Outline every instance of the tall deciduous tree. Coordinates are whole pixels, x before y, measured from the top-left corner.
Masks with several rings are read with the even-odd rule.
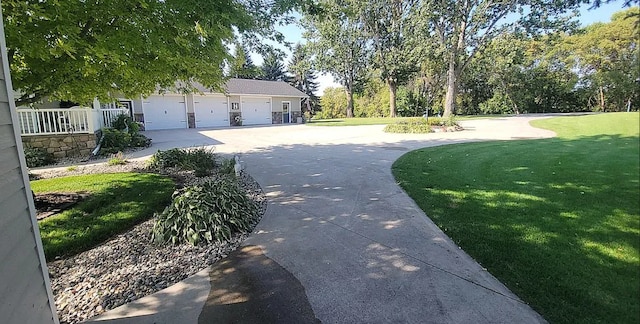
[[[318,89],[318,85],[316,73],[312,66],[309,53],[307,52],[307,48],[299,44],[294,47],[291,60],[288,66],[288,70],[291,75],[289,83],[296,88],[309,96],[310,97],[303,102],[303,109],[313,113],[320,110],[320,100],[316,93]]]
[[[336,81],[342,85],[347,98],[346,117],[354,117],[354,93],[361,89],[365,80],[369,62],[369,53],[367,45],[367,40],[364,35],[364,25],[355,12],[354,3],[350,1],[336,0],[322,0],[321,5],[322,10],[317,15],[307,16],[304,22],[306,30],[305,36],[309,41],[308,47],[313,54],[317,68],[332,75]]]
[[[447,68],[447,76],[446,93],[444,107],[444,116],[450,116],[454,111],[456,98],[461,74],[474,56],[486,46],[493,38],[507,30],[521,28],[533,34],[543,29],[556,28],[560,23],[566,21],[560,15],[571,9],[577,8],[580,1],[530,0],[493,1],[489,0],[446,0],[440,1],[425,2],[426,10],[433,14],[431,24],[434,39],[439,45],[443,61]],[[517,20],[513,21],[510,15],[519,16]]]
[[[95,97],[106,99],[118,94],[132,97],[151,94],[158,87],[171,87],[176,80],[196,80],[208,86],[220,86],[223,80],[222,63],[230,56],[226,45],[236,38],[235,31],[250,38],[257,33],[270,38],[277,36],[272,23],[286,13],[296,0],[281,0],[267,3],[255,0],[219,0],[215,1],[193,0],[106,0],[66,1],[6,0],[1,2],[4,13],[6,34],[13,85],[20,94],[17,100],[18,105],[32,103],[46,97],[56,100],[67,100],[84,103],[89,102]],[[186,83],[184,91],[192,90]]]
[[[597,23],[587,27],[580,32],[566,38],[564,48],[567,53],[567,62],[572,63],[573,68],[579,70],[582,77],[582,85],[590,90],[600,111],[612,110],[617,111],[631,108],[633,101],[640,99],[640,41],[638,37],[638,18],[640,14],[638,6],[624,11],[619,12],[613,15],[610,23]]]
[[[322,109],[323,110],[316,114],[316,116],[321,119],[332,118],[341,118],[346,117],[345,112],[345,107],[347,103],[347,99],[344,91],[340,88],[334,88],[330,87],[330,88],[325,89],[324,93],[321,98]]]
[[[359,3],[359,12],[364,23],[365,29],[372,42],[374,53],[374,65],[380,72],[380,76],[390,89],[390,117],[396,117],[396,95],[397,87],[407,81],[417,70],[416,42],[411,38],[419,36],[419,31],[414,29],[416,25],[413,20],[421,19],[420,15],[415,15],[418,11],[418,6],[421,2],[417,0],[373,0]]]

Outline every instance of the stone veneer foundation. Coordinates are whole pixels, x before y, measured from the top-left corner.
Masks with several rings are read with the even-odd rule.
[[[300,111],[291,111],[290,116],[291,114],[291,123],[295,123],[299,122],[296,120],[300,117],[302,117],[302,112]],[[304,123],[304,120],[302,120],[302,123]]]
[[[83,156],[89,156],[91,152],[96,146],[96,136],[93,134],[69,134],[65,135],[47,135],[25,136],[21,137],[24,147],[41,148],[52,154],[56,158]]]
[[[282,119],[283,113],[281,112],[272,112],[272,124],[282,124]]]

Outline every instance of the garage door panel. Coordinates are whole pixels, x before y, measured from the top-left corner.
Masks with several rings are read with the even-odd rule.
[[[243,125],[254,125],[271,124],[271,120],[272,116],[271,111],[271,100],[268,98],[243,98],[241,110],[242,110],[242,115]]]
[[[227,107],[227,98],[220,96],[194,96],[194,108],[196,127],[212,127],[229,126],[229,115]]]
[[[143,101],[143,105],[145,125],[145,130],[179,129],[187,127],[185,100],[184,96],[150,96]]]

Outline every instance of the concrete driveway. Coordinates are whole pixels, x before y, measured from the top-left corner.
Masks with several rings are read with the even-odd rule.
[[[213,145],[219,153],[238,153],[247,170],[261,185],[269,199],[268,210],[252,235],[229,259],[175,286],[104,314],[98,320],[112,322],[158,323],[269,322],[380,323],[525,323],[545,322],[542,318],[458,247],[436,227],[395,182],[390,169],[393,161],[408,151],[423,147],[474,141],[551,137],[554,133],[532,128],[528,123],[533,116],[464,121],[465,132],[416,135],[382,133],[382,126],[336,127],[311,127],[302,125],[208,130],[187,130],[146,132],[154,141],[153,150],[175,147]],[[143,150],[139,156],[151,153]]]

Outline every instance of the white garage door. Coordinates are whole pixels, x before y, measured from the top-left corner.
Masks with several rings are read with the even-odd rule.
[[[242,125],[252,125],[271,124],[271,103],[270,98],[242,98],[241,113],[242,111]]]
[[[143,100],[143,107],[145,126],[145,130],[155,130],[170,129],[187,128],[187,124],[185,100],[184,96],[173,95],[153,95]]]
[[[196,127],[209,127],[230,126],[229,119],[229,114],[227,108],[227,98],[224,96],[194,96],[194,110]]]

